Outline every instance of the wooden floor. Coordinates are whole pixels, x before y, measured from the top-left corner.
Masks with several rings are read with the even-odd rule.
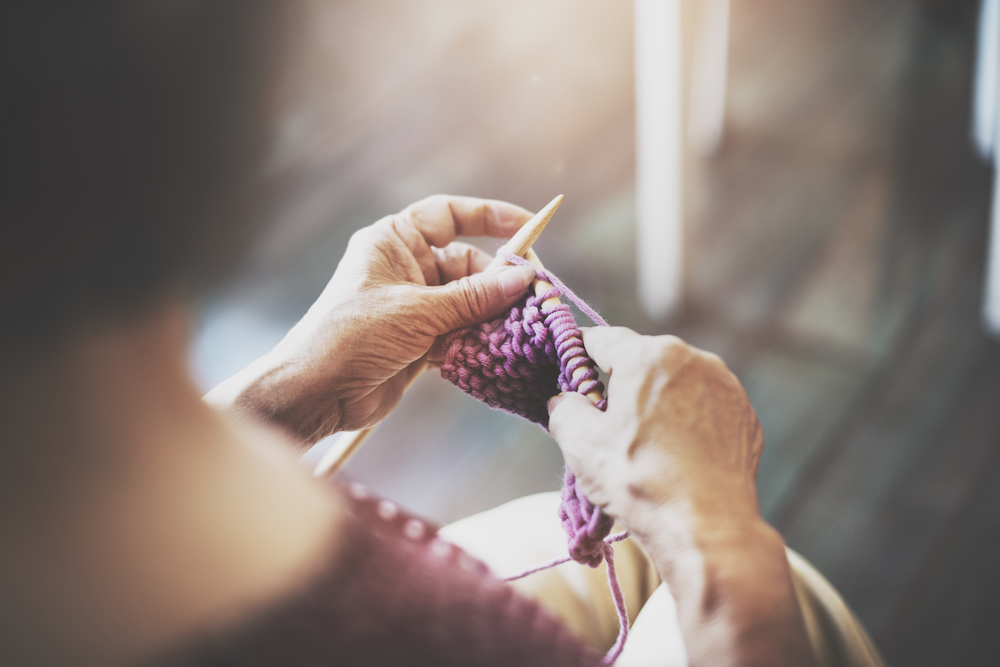
[[[289,118],[277,166],[284,188],[274,233],[264,240],[247,277],[209,303],[196,359],[206,384],[270,345],[319,292],[352,230],[431,192],[448,191],[503,197],[536,208],[561,191],[568,201],[538,247],[541,257],[611,321],[650,334],[672,332],[722,355],[746,385],[766,433],[758,483],[762,511],[789,542],[828,576],[862,618],[892,665],[1000,665],[1000,347],[981,334],[979,312],[991,175],[969,150],[967,119],[976,2],[733,0],[726,138],[717,155],[687,158],[686,304],[674,322],[654,324],[640,312],[634,282],[631,16],[627,3],[513,0],[473,3],[443,0],[418,4],[359,0],[330,4],[313,24],[319,46],[302,56],[303,102]],[[424,377],[351,464],[348,472],[430,517],[446,522],[526,493],[559,487],[560,452],[540,429],[477,404],[435,377]],[[685,9],[689,25],[698,5]]]

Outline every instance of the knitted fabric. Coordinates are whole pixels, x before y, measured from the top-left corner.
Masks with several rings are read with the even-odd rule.
[[[545,305],[546,301],[563,293],[556,286],[539,296],[528,294],[504,316],[482,324],[457,330],[446,336],[444,360],[441,367],[442,376],[470,395],[491,406],[523,417],[548,428],[547,400],[560,392],[573,391],[585,394],[595,390],[604,392],[593,361],[586,353],[580,332],[567,305],[558,302]],[[544,278],[561,286],[553,276],[543,272]],[[606,400],[596,404],[602,410],[606,408]]]
[[[548,427],[548,400],[560,392],[573,391],[585,394],[596,391],[603,395],[603,383],[599,380],[595,365],[584,348],[581,335],[568,305],[548,300],[564,295],[571,299],[598,324],[608,324],[550,273],[536,270],[536,275],[555,286],[540,295],[528,294],[504,316],[482,324],[457,330],[446,337],[441,375],[470,395],[487,404]],[[617,658],[628,632],[628,621],[621,591],[615,574],[611,541],[624,538],[627,532],[608,540],[614,521],[577,488],[574,474],[566,469],[560,511],[562,525],[568,536],[569,558],[594,568],[606,560],[610,585],[622,627],[618,639],[604,660],[609,663]],[[512,580],[569,559],[554,560],[507,577]],[[506,253],[503,258],[512,263],[531,266],[526,260]],[[607,400],[603,398],[594,404],[601,410],[606,410]]]

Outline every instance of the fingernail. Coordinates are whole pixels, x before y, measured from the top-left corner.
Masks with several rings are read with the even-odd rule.
[[[498,275],[497,279],[502,290],[506,297],[510,297],[522,294],[535,277],[535,272],[533,268],[529,266],[517,266],[503,269]]]
[[[563,399],[562,394],[558,394],[550,398],[547,403],[547,410],[550,415],[556,407]]]

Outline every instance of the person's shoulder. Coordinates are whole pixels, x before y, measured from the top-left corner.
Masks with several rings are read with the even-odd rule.
[[[496,578],[485,564],[439,536],[437,525],[380,496],[360,483],[333,484],[332,492],[344,500],[344,521],[322,567],[310,578],[230,628],[196,637],[146,663],[142,667],[183,667],[231,664],[273,665],[308,664],[428,666],[467,665],[523,666],[600,665],[600,656],[536,604]]]

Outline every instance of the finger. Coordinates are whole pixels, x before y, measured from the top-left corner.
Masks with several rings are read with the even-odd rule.
[[[406,386],[404,392],[417,379],[421,376],[423,372],[427,370],[429,364],[425,354],[424,356],[408,365],[406,371]]]
[[[432,326],[434,335],[440,335],[464,327],[479,323],[496,316],[513,306],[524,294],[536,274],[531,266],[506,266],[451,281],[442,286],[423,288],[418,292],[421,317]]]
[[[634,331],[625,327],[603,327],[582,327],[584,348],[600,369],[611,375],[615,366],[628,361],[634,356],[639,340],[643,337]]]
[[[573,392],[566,392],[553,397],[548,404],[550,433],[559,445],[570,465],[571,469],[575,469],[573,461],[585,460],[589,459],[587,451],[600,430],[603,413],[586,396]]]
[[[445,336],[437,336],[425,356],[425,358],[430,366],[434,368],[439,368],[442,364],[444,360],[445,351]]]
[[[490,236],[504,239],[511,236],[533,216],[530,212],[516,205],[500,201],[448,195],[435,195],[410,205],[399,214],[400,218],[413,226],[432,246],[445,247],[459,236]]]
[[[441,283],[447,283],[485,270],[493,258],[490,254],[472,245],[460,242],[453,242],[442,248],[433,248]]]
[[[389,253],[395,265],[402,267],[405,271],[407,280],[428,285],[440,284],[436,258],[433,250],[417,229],[395,216],[390,216],[373,225],[373,229],[390,239],[394,237],[404,245],[410,256],[394,252]],[[418,280],[421,275],[423,280]]]

